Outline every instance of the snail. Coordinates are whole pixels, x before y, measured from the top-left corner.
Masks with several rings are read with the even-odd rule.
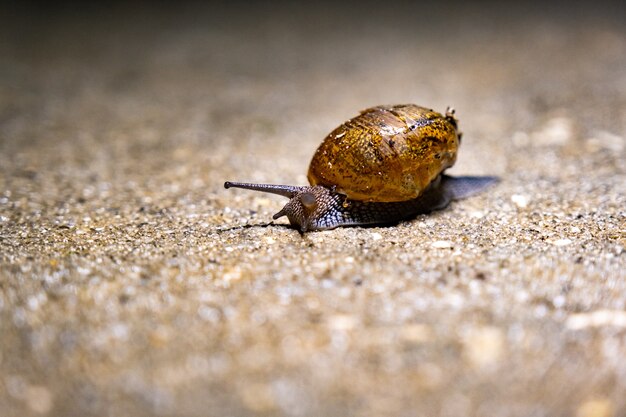
[[[444,115],[427,108],[409,104],[407,105],[379,106],[366,109],[331,132],[323,141],[312,158],[307,176],[311,186],[280,185],[225,182],[224,188],[239,188],[277,194],[291,199],[272,219],[287,216],[291,225],[304,231],[331,229],[341,226],[379,225],[399,222],[417,215],[446,207],[451,201],[472,196],[497,181],[497,177],[452,177],[442,173],[455,163],[461,137],[453,109],[448,108]]]

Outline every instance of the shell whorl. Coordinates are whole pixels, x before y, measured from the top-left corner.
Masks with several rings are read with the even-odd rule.
[[[311,184],[332,187],[352,200],[376,202],[389,202],[404,201],[416,198],[447,168],[454,164],[459,143],[455,120],[450,112],[446,116],[423,107],[412,105],[375,107],[365,110],[358,116],[347,121],[328,135],[316,151],[309,166],[308,179]]]

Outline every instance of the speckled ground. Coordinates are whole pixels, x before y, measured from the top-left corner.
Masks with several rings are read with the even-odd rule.
[[[617,417],[626,415],[626,37],[623,6],[595,4],[587,8],[432,6],[303,9],[254,5],[228,10],[195,7],[38,10],[8,10],[0,27],[0,416],[56,416],[546,416]],[[442,110],[454,104],[465,136],[453,174],[498,175],[503,181],[489,192],[393,227],[340,229],[303,235],[270,217],[286,202],[279,197],[222,188],[224,180],[305,184],[307,163],[322,138],[341,122],[371,105],[409,102]]]

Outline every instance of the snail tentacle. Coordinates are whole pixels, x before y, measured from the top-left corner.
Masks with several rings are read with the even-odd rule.
[[[265,192],[275,194],[291,198],[304,187],[300,186],[270,184],[245,183],[238,182],[226,181],[224,184],[224,188],[228,189],[231,188],[238,188],[251,190]]]

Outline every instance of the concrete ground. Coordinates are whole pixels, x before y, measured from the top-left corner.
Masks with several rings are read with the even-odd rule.
[[[624,5],[595,3],[546,6],[411,4],[301,7],[246,4],[220,11],[211,6],[114,6],[97,9],[69,7],[29,10],[15,3],[1,12],[0,39],[0,416],[544,416],[617,417],[626,415],[626,33]],[[346,228],[303,235],[270,217],[287,201],[280,197],[222,188],[225,179],[305,185],[307,165],[318,143],[335,127],[368,106],[411,102],[441,110],[454,105],[464,134],[457,164],[449,174],[500,175],[502,182],[486,193],[392,227]]]

